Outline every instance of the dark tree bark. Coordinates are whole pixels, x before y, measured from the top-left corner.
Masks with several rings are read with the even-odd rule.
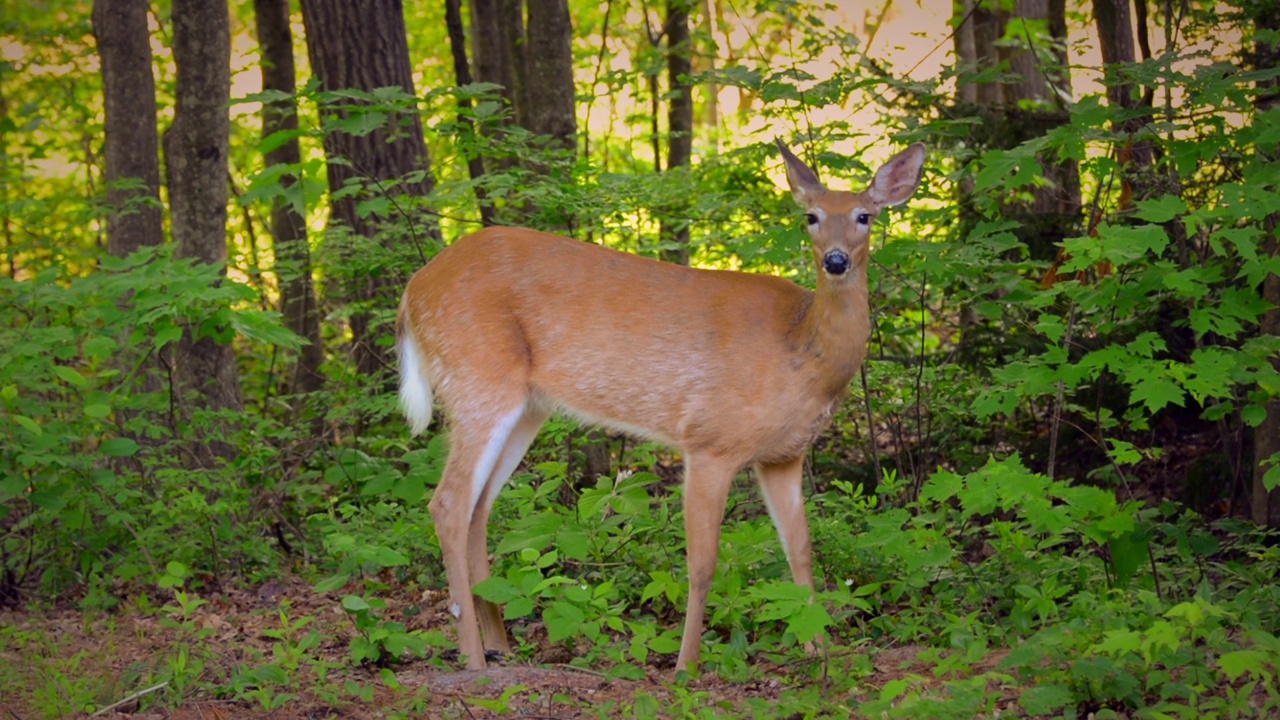
[[[514,110],[518,104],[516,94],[518,60],[512,53],[522,51],[522,2],[518,0],[470,0],[471,22],[472,56],[475,66],[475,77],[477,81],[497,84],[502,87],[501,94],[507,105]]]
[[[480,182],[485,172],[482,158],[478,152],[476,141],[477,134],[466,111],[473,107],[469,97],[459,97],[458,132],[466,156],[469,175],[473,182],[481,215],[482,224],[486,226],[495,224],[496,219],[493,206],[487,201],[487,194]],[[461,13],[460,0],[446,0],[446,24],[450,42],[457,86],[465,86],[473,83],[466,51],[466,40]]]
[[[230,64],[230,25],[226,0],[174,0],[172,11],[174,60],[177,67],[174,120],[164,139],[170,200],[172,232],[179,256],[218,266],[224,273],[227,255],[226,213],[229,189],[228,179]],[[196,338],[189,330],[182,340],[175,359],[177,374],[184,388],[196,392],[199,404],[211,409],[243,409],[241,391],[233,348],[207,335]]]
[[[160,245],[164,240],[162,207],[159,200],[160,172],[155,89],[147,14],[147,0],[96,0],[91,17],[103,76],[105,178],[107,185],[107,202],[113,213],[107,218],[108,253],[123,258],[141,247]],[[122,188],[122,181],[133,181],[139,186]]]
[[[365,91],[394,86],[413,96],[414,92],[401,0],[372,0],[355,4],[346,0],[301,0],[310,62],[324,92],[350,88]],[[389,124],[362,136],[340,131],[326,132],[324,143],[331,200],[331,222],[367,238],[376,238],[379,226],[387,219],[374,214],[362,218],[357,212],[358,196],[337,194],[351,181],[372,184],[368,192],[383,192],[379,186],[421,170],[421,180],[399,183],[392,193],[416,196],[429,195],[433,185],[420,115],[414,109],[393,118]],[[379,338],[392,332],[390,326],[374,325],[373,314],[363,311],[353,313],[350,320],[357,370],[370,375],[391,368],[390,345],[378,343]],[[345,267],[360,275],[353,278],[347,294],[354,300],[367,301],[379,307],[394,308],[400,286],[390,267],[376,267],[367,257],[353,258]],[[430,223],[424,232],[438,237],[438,228]]]
[[[572,150],[576,145],[576,117],[571,44],[572,30],[567,0],[527,0],[528,22],[526,32],[527,48],[525,58],[527,73],[524,85],[530,89],[537,88],[537,94],[530,92],[524,127],[535,134],[554,138],[557,145]]]
[[[305,220],[291,204],[277,197],[272,204],[271,225],[275,251],[275,270],[279,278],[282,310],[286,326],[309,343],[300,350],[289,390],[295,393],[309,393],[322,389],[324,382],[320,369],[323,353],[316,296],[313,288],[311,259]],[[257,34],[260,47],[263,88],[292,95],[295,91],[295,72],[288,0],[254,0]],[[297,130],[296,102],[291,98],[264,104],[262,112],[263,138],[281,131]],[[300,162],[300,150],[297,138],[292,138],[265,154],[266,166],[284,165],[297,166]],[[298,181],[295,174],[281,175],[281,184],[288,188]]]
[[[487,130],[494,139],[502,139],[504,126],[518,126],[539,137],[539,142],[560,157],[576,148],[576,113],[572,58],[572,26],[566,0],[471,0],[472,48],[477,81],[503,85],[502,98],[510,105],[510,117],[499,126],[488,125]],[[494,221],[505,224],[530,224],[548,230],[564,230],[571,222],[563,217],[551,216],[526,198],[517,198],[517,203],[495,213]],[[483,158],[488,173],[512,171],[544,175],[556,171],[558,163],[535,157],[502,155]]]
[[[693,110],[692,87],[690,83],[692,49],[689,28],[689,0],[668,0],[666,22],[668,86],[668,113],[667,172],[688,172],[692,150]],[[661,217],[660,237],[665,246],[661,253],[663,260],[687,265],[689,261],[689,232],[687,206],[683,203],[678,203]],[[686,184],[676,180],[679,185]]]
[[[1280,451],[1280,397],[1272,397],[1266,404],[1266,417],[1254,430],[1254,460],[1253,464],[1250,513],[1254,522],[1272,528],[1280,528],[1280,487],[1268,491],[1262,480],[1269,468],[1262,463]],[[1261,294],[1270,307],[1260,318],[1258,334],[1280,336],[1280,275],[1272,273],[1265,278]],[[1280,29],[1280,3],[1276,0],[1263,0],[1249,6],[1256,29],[1274,32]],[[1257,42],[1248,63],[1258,69],[1268,69],[1280,66],[1280,43]],[[1274,78],[1264,82],[1259,89],[1258,110],[1263,113],[1280,107],[1280,81]],[[1262,251],[1273,256],[1280,254],[1280,217],[1273,215],[1265,220],[1266,237]],[[1280,361],[1274,361],[1279,371]]]
[[[1135,93],[1135,85],[1118,74],[1113,75],[1118,67],[1136,62],[1133,20],[1128,0],[1093,0],[1094,17],[1103,62],[1112,81],[1107,86],[1108,103],[1122,113],[1139,107],[1141,102]],[[1149,140],[1133,140],[1121,148],[1120,159],[1126,170],[1126,183],[1130,183],[1135,174],[1142,173],[1152,166],[1154,159],[1154,148]],[[1150,116],[1126,117],[1115,122],[1114,126],[1117,132],[1133,135],[1151,121]],[[1142,191],[1129,186],[1125,190],[1126,202],[1130,202],[1135,192]]]

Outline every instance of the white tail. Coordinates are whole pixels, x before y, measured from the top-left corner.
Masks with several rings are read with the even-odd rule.
[[[698,662],[706,599],[717,562],[720,528],[732,479],[743,466],[753,465],[796,583],[812,585],[809,532],[801,492],[803,458],[809,445],[827,423],[864,358],[870,325],[867,280],[870,226],[882,207],[904,203],[918,187],[926,151],[917,143],[888,160],[861,194],[827,190],[814,172],[779,142],[792,192],[805,211],[818,271],[816,293],[774,276],[687,268],[529,229],[491,227],[457,240],[412,277],[403,295],[398,317],[401,403],[416,434],[429,424],[433,387],[451,423],[451,452],[430,506],[442,550],[461,651],[471,669],[484,667],[484,650],[510,651],[499,608],[471,593],[473,585],[489,577],[487,522],[494,500],[552,411],[564,411],[594,423],[667,442],[683,451],[689,595],[678,669]]]

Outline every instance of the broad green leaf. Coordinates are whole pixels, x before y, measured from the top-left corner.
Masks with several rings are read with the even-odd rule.
[[[1068,685],[1055,683],[1045,683],[1036,685],[1023,691],[1018,698],[1018,703],[1028,715],[1050,715],[1055,713],[1073,702],[1073,698]]]
[[[341,604],[344,609],[349,612],[357,612],[369,610],[370,606],[368,602],[360,596],[348,594],[341,599]]]
[[[474,585],[472,589],[475,594],[493,603],[504,604],[524,595],[520,588],[506,578],[496,576],[492,576]]]
[[[84,413],[87,417],[95,419],[105,418],[111,414],[111,406],[100,403],[92,403],[84,405]]]
[[[1185,391],[1178,385],[1166,377],[1155,375],[1148,375],[1139,378],[1133,383],[1132,401],[1144,404],[1149,411],[1155,413],[1169,404],[1183,406],[1185,399]]]
[[[344,573],[339,573],[323,579],[316,583],[313,589],[315,593],[325,593],[342,588],[350,580],[350,576]]]
[[[139,446],[137,442],[131,438],[121,437],[114,437],[103,441],[99,447],[100,451],[107,455],[115,457],[126,457],[131,456],[139,450]]]
[[[33,434],[38,436],[43,434],[42,428],[32,419],[23,415],[14,414],[9,416],[18,424]]]
[[[72,368],[62,365],[55,365],[52,368],[53,373],[63,380],[72,385],[78,387],[82,387],[86,386],[87,382],[84,376]]]
[[[1171,220],[1187,211],[1186,203],[1179,197],[1174,195],[1164,195],[1158,198],[1144,200],[1136,203],[1137,208],[1136,217],[1152,223],[1163,223]]]
[[[1219,666],[1231,681],[1235,681],[1246,672],[1253,673],[1265,672],[1265,668],[1275,660],[1266,653],[1255,650],[1241,650],[1224,653],[1217,660]]]

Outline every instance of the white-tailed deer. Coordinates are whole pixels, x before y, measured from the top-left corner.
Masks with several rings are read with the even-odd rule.
[[[434,391],[450,421],[451,452],[430,506],[442,552],[460,649],[471,669],[485,666],[484,650],[510,650],[499,608],[472,593],[473,585],[489,577],[487,522],[495,498],[552,412],[563,411],[596,424],[668,443],[683,451],[689,594],[677,669],[697,665],[706,600],[717,562],[720,530],[731,482],[740,468],[753,465],[796,583],[812,586],[810,539],[801,490],[804,453],[837,407],[864,358],[870,326],[867,279],[870,227],[881,208],[906,202],[919,185],[926,150],[915,143],[889,160],[862,193],[828,191],[814,172],[779,142],[792,192],[804,211],[818,268],[816,292],[777,277],[673,265],[530,229],[492,226],[455,241],[410,279],[397,318],[401,405],[415,435],[430,424]]]

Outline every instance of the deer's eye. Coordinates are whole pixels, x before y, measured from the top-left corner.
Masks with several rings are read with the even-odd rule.
[[[856,222],[860,225],[869,225],[872,219],[871,215],[868,213],[860,213],[856,218]]]
[[[818,216],[814,213],[806,213],[805,217],[808,225],[811,226],[817,225],[819,221]]]

